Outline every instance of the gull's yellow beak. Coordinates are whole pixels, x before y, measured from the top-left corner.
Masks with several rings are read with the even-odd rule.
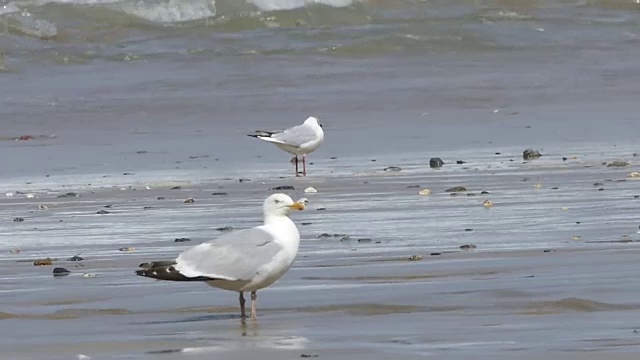
[[[296,210],[304,210],[305,208],[305,207],[304,203],[299,202],[295,202],[295,203],[289,206],[289,208]]]

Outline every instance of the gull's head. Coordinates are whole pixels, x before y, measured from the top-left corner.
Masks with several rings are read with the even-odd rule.
[[[323,126],[320,122],[318,118],[314,117],[309,117],[304,123],[304,124],[311,125],[316,125],[322,128]]]
[[[263,207],[263,211],[265,216],[273,215],[278,216],[284,216],[288,215],[291,210],[304,210],[305,206],[304,202],[294,202],[292,198],[285,194],[281,193],[277,193],[268,197],[264,202]]]

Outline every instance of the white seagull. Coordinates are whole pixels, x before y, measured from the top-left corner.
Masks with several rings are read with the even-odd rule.
[[[302,156],[303,170],[302,174],[306,177],[306,155],[314,151],[322,144],[324,137],[323,126],[316,117],[309,117],[303,124],[289,128],[283,131],[277,131],[273,132],[260,130],[248,135],[274,144],[281,149],[295,156],[295,160],[296,176],[299,176],[298,165],[298,156]]]
[[[277,193],[268,197],[263,203],[264,225],[230,233],[188,249],[183,252],[173,261],[156,261],[139,265],[144,270],[136,270],[137,275],[161,280],[180,281],[198,281],[221,289],[239,292],[239,300],[242,319],[246,318],[244,292],[251,292],[251,318],[256,318],[256,309],[257,291],[269,286],[279,279],[292,265],[298,252],[300,237],[297,227],[288,216],[291,209],[304,210],[304,202],[295,202],[288,195]]]

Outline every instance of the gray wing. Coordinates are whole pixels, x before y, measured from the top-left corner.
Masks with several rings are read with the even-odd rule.
[[[222,236],[212,241],[198,245],[185,251],[178,256],[175,267],[180,273],[187,277],[195,277],[202,276],[233,281],[244,280],[251,280],[262,266],[272,261],[275,256],[283,247],[275,242],[271,234],[259,228],[252,228],[231,233]]]
[[[308,142],[312,141],[316,139],[316,132],[310,127],[303,124],[285,130],[281,132],[272,134],[270,137],[279,141],[285,144],[290,145],[295,147],[299,147]]]

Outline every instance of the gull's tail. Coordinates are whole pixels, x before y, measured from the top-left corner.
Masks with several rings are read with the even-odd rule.
[[[209,281],[214,279],[204,276],[192,277],[188,277],[179,272],[175,267],[176,263],[175,261],[156,261],[152,262],[139,264],[142,270],[136,270],[136,275],[140,276],[152,278],[160,280],[175,281]]]
[[[254,134],[248,134],[247,136],[258,138],[263,137],[269,137],[278,132],[273,132],[260,130],[256,130]]]

